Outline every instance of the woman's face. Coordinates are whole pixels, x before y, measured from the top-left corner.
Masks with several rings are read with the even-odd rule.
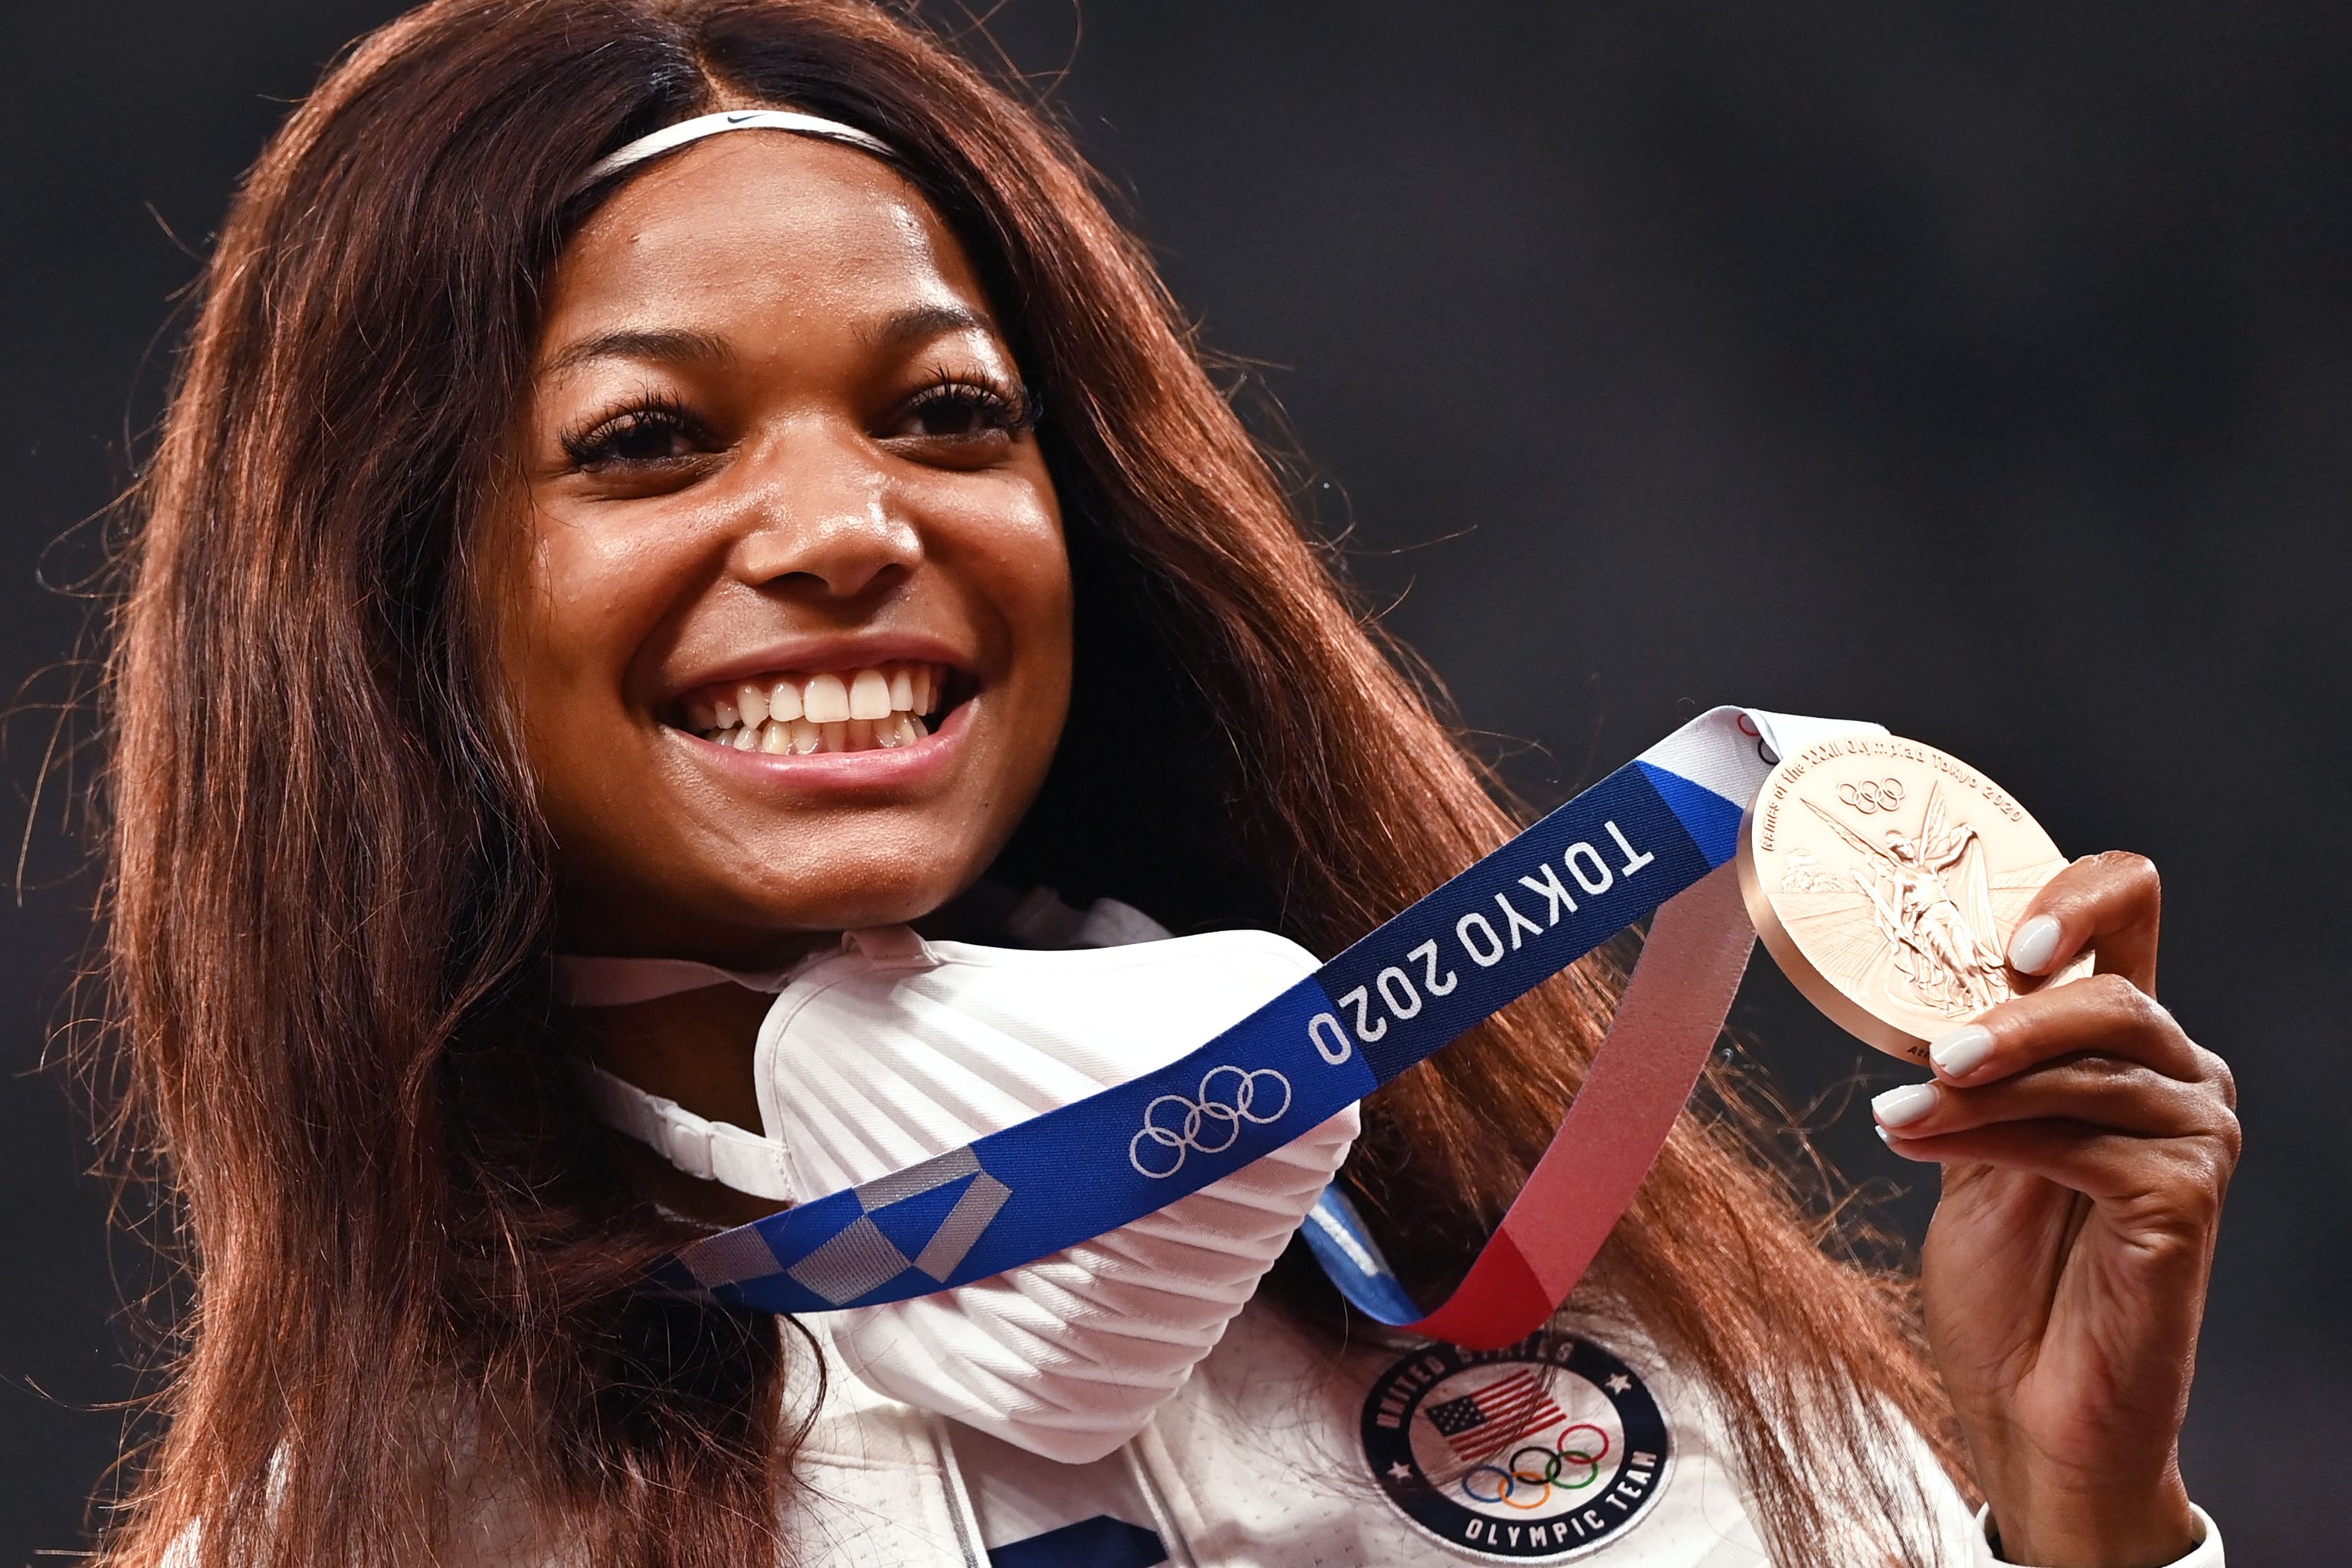
[[[751,131],[710,138],[638,173],[589,221],[558,265],[520,422],[511,531],[484,579],[500,626],[500,657],[557,850],[562,940],[573,950],[772,963],[798,933],[902,921],[932,910],[971,882],[1001,847],[1041,784],[1067,709],[1071,588],[1054,489],[1026,417],[1020,373],[962,249],[916,191],[872,156],[795,135]]]

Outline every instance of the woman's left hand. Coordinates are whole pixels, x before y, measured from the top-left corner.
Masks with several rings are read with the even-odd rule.
[[[2011,999],[1933,1044],[1936,1081],[1890,1091],[1873,1102],[1884,1135],[1897,1154],[1943,1164],[1943,1193],[1926,1243],[1923,1275],[1928,1335],[2009,1560],[2053,1568],[2159,1568],[2191,1551],[2198,1532],[2176,1461],[2220,1212],[2241,1145],[2232,1079],[2221,1058],[2196,1045],[2153,996],[2159,923],[2158,877],[2145,858],[2111,852],[2074,863],[2043,889],[2015,931],[2009,960],[2021,973],[2054,973],[2087,947],[2096,954],[2095,975]]]

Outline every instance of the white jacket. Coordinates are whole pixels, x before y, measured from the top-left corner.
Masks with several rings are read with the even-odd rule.
[[[950,1339],[917,1321],[954,1308],[952,1293],[908,1305],[806,1321],[825,1355],[824,1394],[779,1513],[786,1563],[879,1568],[1349,1568],[1570,1560],[1607,1568],[1767,1568],[1759,1529],[1709,1401],[1631,1329],[1580,1322],[1510,1352],[1480,1355],[1379,1332],[1336,1350],[1261,1299],[1176,1345],[1181,1355],[1160,1387],[1176,1386],[1139,1436],[1101,1459],[1063,1464],[877,1392],[914,1390],[865,1364],[893,1332],[921,1342]],[[880,1085],[835,1120],[862,1132],[834,1139],[881,1170],[900,1168],[1062,1098],[1030,1087],[988,1115],[968,1091],[935,1097],[947,1109],[916,1138],[898,1095],[923,1077],[925,1057],[877,1062],[850,1016],[851,1037],[782,1065],[804,1076],[828,1061]],[[1055,1326],[1095,1309],[1040,1274],[1025,1281],[1020,1312],[996,1302],[990,1361],[955,1388],[1003,1427],[1053,1360],[1078,1353]],[[1889,1469],[1895,1494],[1916,1497],[1907,1536],[1950,1568],[1990,1568],[2000,1561],[1922,1440],[1854,1460]],[[834,1106],[845,1093],[836,1082],[787,1081],[779,1068],[761,1073],[763,1117],[789,1164],[827,1153],[827,1123],[794,1135],[788,1106]],[[1083,917],[1046,899],[1022,907],[1057,912],[1073,931],[1019,931],[1032,946],[1119,947],[1167,934],[1141,914],[1107,900]],[[1239,1301],[1344,1152],[1353,1119],[1305,1163],[1298,1202],[1223,1301]],[[791,1172],[793,1191],[828,1192],[876,1173],[844,1159]],[[1860,1525],[1822,1565],[1887,1562]],[[802,1354],[787,1401],[796,1415],[816,1394],[817,1369]],[[2204,1517],[2205,1539],[2177,1568],[2221,1568],[2221,1539]],[[1051,1411],[1030,1411],[1015,1428],[1052,1437]],[[903,1147],[868,1148],[878,1131],[914,1139]],[[532,1554],[486,1549],[488,1563],[532,1562]],[[1159,1265],[1184,1276],[1195,1267],[1181,1251]],[[992,964],[1020,966],[1026,955],[997,952]],[[761,1049],[773,1050],[774,1014]]]
[[[1576,1562],[1595,1568],[1769,1568],[1750,1504],[1700,1391],[1645,1353],[1612,1350],[1567,1326],[1549,1356],[1473,1355],[1422,1342],[1366,1343],[1335,1351],[1262,1300],[1252,1304],[1141,1436],[1105,1459],[1065,1466],[869,1391],[824,1349],[825,1392],[779,1509],[780,1568],[1458,1568],[1465,1563]],[[448,1558],[454,1568],[567,1568],[576,1555],[532,1539],[520,1500],[492,1478],[479,1475]],[[2002,1568],[1985,1534],[1920,1442],[1893,1461],[1916,1476],[1923,1506],[1914,1530],[1950,1568]],[[2204,1541],[2171,1568],[2224,1568],[2219,1532],[2200,1509]],[[796,1411],[814,1394],[819,1369],[801,1353],[786,1397]],[[194,1563],[194,1531],[166,1558],[170,1568]],[[1859,1544],[1844,1557],[1876,1567],[1887,1558]]]
[[[825,1401],[795,1467],[800,1481],[782,1511],[787,1562],[883,1568],[1319,1568],[1575,1561],[1603,1568],[1763,1568],[1770,1562],[1721,1429],[1697,1389],[1620,1331],[1564,1331],[1549,1352],[1479,1355],[1396,1340],[1333,1350],[1264,1300],[1253,1303],[1140,1437],[1107,1459],[1064,1466],[872,1393],[834,1363]],[[1916,1476],[1922,1501],[1913,1535],[1935,1542],[1950,1568],[1990,1568],[2002,1561],[1921,1442],[1891,1462]],[[2220,1535],[2200,1512],[2206,1538],[2177,1568],[2222,1568]],[[1884,1563],[1856,1539],[1854,1562]]]

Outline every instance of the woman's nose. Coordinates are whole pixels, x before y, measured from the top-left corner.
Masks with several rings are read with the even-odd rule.
[[[755,478],[743,495],[744,515],[730,563],[733,574],[751,586],[797,588],[824,598],[855,598],[891,585],[912,571],[921,557],[921,537],[909,521],[898,513],[888,476],[862,440],[848,433],[812,429],[777,439],[755,458]]]

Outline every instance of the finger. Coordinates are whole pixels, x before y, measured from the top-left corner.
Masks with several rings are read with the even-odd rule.
[[[1978,1163],[2045,1179],[2102,1203],[2145,1203],[2151,1217],[2163,1216],[2182,1236],[2210,1237],[2233,1163],[2226,1141],[2217,1137],[2143,1138],[2122,1132],[2103,1131],[2063,1120],[2005,1123],[1929,1138],[1887,1137],[1888,1148],[1904,1158],[1937,1163]]]
[[[2147,1137],[2183,1136],[2216,1131],[2231,1112],[2215,1085],[2180,1081],[2118,1057],[2086,1054],[2039,1067],[2015,1077],[1968,1089],[1933,1082],[1907,1085],[1882,1093],[1872,1100],[1873,1116],[1883,1130],[1909,1140],[1935,1137],[2011,1122],[2057,1120]]]
[[[2041,889],[2012,934],[2007,957],[2011,966],[2023,975],[2046,975],[2060,969],[2088,945],[2096,952],[2098,973],[2120,973],[2144,991],[2154,991],[2160,919],[2160,883],[2154,864],[2143,856],[2111,850],[2074,862]]]
[[[2187,1082],[2220,1077],[2218,1058],[2196,1047],[2167,1009],[2121,974],[2099,974],[2010,1000],[1930,1043],[1928,1055],[1939,1079],[1969,1086],[2004,1078],[2059,1057],[2089,1050],[2122,1057]]]

